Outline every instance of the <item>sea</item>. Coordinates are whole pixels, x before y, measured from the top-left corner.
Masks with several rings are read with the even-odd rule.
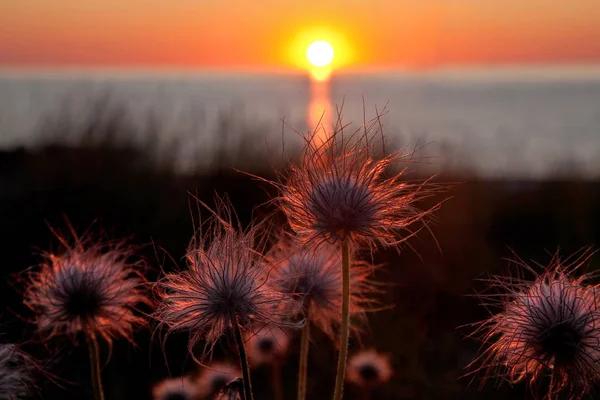
[[[245,150],[249,148],[274,152],[283,148],[285,143],[298,144],[303,133],[311,132],[319,122],[329,129],[338,118],[358,130],[364,121],[380,115],[386,137],[395,145],[419,150],[430,165],[439,171],[460,170],[486,177],[534,179],[567,175],[590,179],[600,178],[600,66],[581,67],[491,68],[452,69],[423,71],[389,71],[336,74],[326,81],[316,81],[306,74],[230,73],[217,72],[171,71],[0,70],[0,151],[22,147],[34,149],[51,141],[73,141],[74,132],[48,134],[49,126],[66,117],[83,124],[104,108],[113,107],[123,111],[138,128],[121,133],[136,141],[153,140],[164,144],[165,151],[175,152],[179,168],[210,164],[211,155],[224,146]]]

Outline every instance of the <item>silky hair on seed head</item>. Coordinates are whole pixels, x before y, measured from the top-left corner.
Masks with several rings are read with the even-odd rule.
[[[31,375],[33,364],[29,356],[22,352],[14,344],[0,344],[0,400],[16,400],[24,398],[30,394],[33,387],[34,387],[33,380]]]
[[[264,241],[260,234],[261,226],[253,225],[246,229],[234,225],[234,216],[229,204],[221,203],[190,243],[186,258],[188,267],[181,271],[166,274],[156,285],[157,292],[160,302],[154,315],[161,325],[167,327],[167,335],[174,331],[187,331],[190,337],[188,349],[193,358],[200,363],[193,351],[196,344],[201,341],[205,342],[202,358],[211,354],[213,346],[228,330],[238,326],[244,331],[250,330],[254,324],[263,325],[268,324],[298,326],[289,319],[300,306],[288,295],[278,292],[266,284],[270,271],[263,255]]]
[[[331,242],[347,241],[354,244],[397,246],[415,234],[425,226],[424,218],[438,208],[439,204],[427,210],[419,210],[414,203],[432,195],[430,182],[412,182],[404,180],[406,168],[387,176],[392,166],[399,162],[409,163],[415,153],[398,151],[386,154],[380,120],[382,113],[353,132],[348,132],[348,126],[342,124],[340,115],[334,131],[325,141],[315,140],[315,135],[303,136],[304,148],[298,164],[290,163],[288,170],[280,174],[280,183],[273,183],[279,190],[279,196],[274,200],[287,217],[291,227],[304,241]]]
[[[60,335],[66,335],[75,340],[78,333],[102,338],[110,344],[114,338],[122,338],[131,339],[135,327],[146,323],[145,319],[137,314],[136,306],[150,303],[144,289],[146,282],[141,272],[144,265],[141,261],[131,261],[134,255],[133,248],[126,245],[124,241],[94,241],[90,238],[79,238],[73,232],[74,244],[56,234],[65,249],[59,252],[46,254],[45,259],[38,267],[30,269],[25,276],[26,289],[24,295],[24,304],[36,314],[37,330],[47,339]]]
[[[341,258],[336,248],[326,244],[315,246],[304,245],[292,239],[282,238],[277,245],[272,248],[268,255],[268,259],[272,266],[272,271],[269,278],[270,285],[274,286],[278,291],[289,294],[302,303],[304,312],[308,318],[308,322],[315,325],[327,335],[333,339],[337,338],[337,331],[341,323],[340,311],[342,300],[342,281]],[[359,326],[366,323],[366,312],[376,309],[380,305],[375,296],[379,291],[370,277],[376,267],[360,261],[356,261],[351,265],[350,276],[352,290],[350,296],[350,312],[352,319],[352,328],[355,332],[360,330]]]
[[[524,279],[521,275],[504,277],[495,275],[488,281],[495,293],[480,295],[485,306],[499,308],[499,312],[488,319],[476,324],[477,328],[474,334],[483,342],[484,348],[479,357],[469,366],[473,373],[484,371],[485,375],[482,384],[491,377],[498,377],[511,382],[526,382],[534,392],[544,390],[546,399],[559,399],[562,394],[572,399],[582,398],[592,386],[600,381],[600,308],[599,287],[590,283],[591,274],[580,274],[579,269],[593,255],[588,248],[563,261],[557,254],[541,274],[520,259],[515,262],[521,272],[527,272],[534,276],[533,280]],[[542,384],[547,379],[547,385]]]

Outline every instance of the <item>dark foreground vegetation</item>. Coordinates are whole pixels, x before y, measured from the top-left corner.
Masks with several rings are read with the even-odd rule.
[[[483,180],[473,176],[454,176],[447,171],[437,181],[452,183],[452,189],[427,200],[433,204],[451,195],[437,214],[430,233],[424,231],[399,254],[394,250],[377,252],[374,261],[386,264],[375,277],[391,286],[380,300],[395,307],[373,314],[361,342],[351,341],[351,348],[372,347],[391,354],[395,373],[391,382],[374,392],[374,399],[492,399],[525,398],[525,386],[510,387],[506,383],[497,391],[492,381],[479,391],[479,378],[463,377],[466,365],[474,359],[480,344],[464,337],[473,330],[462,326],[483,319],[489,314],[472,295],[484,289],[485,284],[477,279],[504,271],[513,249],[522,258],[546,263],[558,248],[565,256],[587,245],[600,245],[600,183],[574,180],[523,181]],[[190,193],[211,205],[215,194],[227,194],[243,223],[249,222],[255,205],[266,203],[273,188],[233,169],[224,158],[212,168],[178,174],[165,163],[156,163],[154,155],[133,145],[108,139],[104,140],[80,140],[72,144],[48,144],[32,150],[19,149],[0,153],[0,248],[2,276],[0,286],[5,308],[1,321],[2,341],[21,343],[46,368],[39,389],[45,399],[80,399],[90,395],[87,346],[73,347],[58,338],[50,343],[39,343],[32,325],[23,320],[31,316],[23,305],[15,275],[40,261],[40,252],[60,246],[48,226],[64,229],[66,217],[78,231],[102,232],[111,237],[129,237],[150,265],[149,280],[156,279],[161,269],[169,270],[180,264],[193,231],[191,219],[197,217],[195,202]],[[135,346],[118,340],[114,345],[110,361],[102,370],[107,399],[149,398],[151,384],[170,375],[180,375],[196,367],[186,353],[186,335],[173,335],[163,347],[152,326],[135,334]],[[329,398],[334,379],[336,351],[327,339],[316,332],[313,340],[324,350],[311,352],[308,398]],[[285,398],[295,398],[298,341],[295,337],[283,373]],[[272,169],[263,159],[250,154],[243,164],[247,171],[274,180]],[[254,384],[257,399],[270,399],[269,369],[257,369]],[[217,346],[214,359],[231,356],[229,346]],[[260,217],[274,210],[267,205],[254,210],[254,215]],[[600,266],[600,255],[592,258],[589,270]],[[348,387],[347,398],[358,398],[359,393]],[[108,349],[103,348],[103,360],[109,356]],[[241,165],[238,153],[235,165]]]

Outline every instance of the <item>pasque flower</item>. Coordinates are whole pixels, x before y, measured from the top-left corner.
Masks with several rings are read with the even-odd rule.
[[[31,391],[33,387],[33,382],[31,372],[33,365],[29,356],[22,352],[14,344],[0,344],[0,400],[17,400],[26,397]]]
[[[114,338],[122,337],[130,339],[135,326],[144,324],[146,320],[136,313],[135,308],[142,303],[150,303],[144,292],[145,279],[141,273],[142,262],[132,262],[133,250],[121,241],[103,242],[76,238],[73,246],[61,239],[66,248],[60,252],[46,254],[45,260],[37,267],[28,272],[26,280],[27,286],[24,296],[24,302],[36,315],[37,329],[47,338],[63,334],[74,337],[80,332],[93,337],[101,337],[110,343]]]
[[[600,301],[598,287],[587,283],[588,275],[577,276],[577,270],[587,256],[567,265],[556,256],[544,272],[537,274],[533,268],[520,261],[520,267],[535,274],[534,280],[530,281],[517,277],[495,277],[491,279],[492,286],[500,289],[500,294],[484,296],[484,303],[489,306],[499,301],[501,311],[480,323],[476,333],[480,333],[487,347],[478,360],[490,374],[503,376],[511,382],[524,381],[535,387],[539,385],[546,375],[550,378],[546,398],[553,399],[563,392],[572,398],[580,398],[592,385],[600,380]]]
[[[194,381],[194,379],[188,376],[183,377],[179,377],[167,379],[159,382],[152,388],[153,400],[199,400],[199,387],[198,383]]]
[[[358,352],[349,358],[347,376],[348,381],[362,387],[370,387],[382,384],[388,381],[392,375],[392,369],[389,361],[389,357],[372,349]]]
[[[438,206],[422,211],[415,206],[416,202],[431,194],[431,187],[424,182],[405,181],[405,168],[396,173],[391,171],[392,165],[399,162],[409,162],[414,152],[396,151],[386,155],[378,117],[353,132],[347,132],[347,127],[339,126],[325,142],[315,141],[312,135],[305,137],[305,144],[299,163],[290,165],[276,185],[280,192],[276,200],[280,207],[286,215],[293,230],[306,240],[347,241],[354,243],[381,244],[385,246],[398,245],[419,230],[418,223]]]
[[[279,291],[291,295],[303,304],[303,310],[309,323],[313,324],[329,336],[334,338],[341,323],[340,311],[342,300],[342,280],[341,257],[334,247],[329,245],[314,246],[304,245],[293,240],[282,240],[269,252],[268,259],[273,266],[269,279],[272,285]],[[352,327],[356,330],[360,329],[360,324],[366,321],[366,312],[378,305],[374,296],[378,291],[374,282],[369,277],[376,267],[360,261],[356,261],[351,265],[350,272],[352,290],[350,294],[350,312],[352,319]]]
[[[157,287],[160,304],[154,316],[171,331],[186,331],[190,333],[189,349],[191,354],[194,346],[201,340],[206,340],[205,354],[209,353],[216,342],[229,329],[251,330],[253,326],[268,324],[284,324],[290,321],[286,318],[291,309],[298,309],[293,300],[289,296],[276,291],[266,283],[268,275],[268,268],[261,250],[262,245],[259,236],[259,227],[255,225],[244,231],[232,224],[230,210],[226,209],[223,216],[215,216],[207,223],[208,229],[194,238],[190,244],[187,255],[187,266],[185,270],[167,274],[158,283]]]

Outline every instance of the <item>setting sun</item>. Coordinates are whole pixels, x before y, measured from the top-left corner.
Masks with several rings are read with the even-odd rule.
[[[314,42],[309,45],[306,52],[306,56],[308,60],[313,66],[318,67],[323,67],[328,65],[332,62],[334,55],[334,50],[330,43],[320,40]]]

